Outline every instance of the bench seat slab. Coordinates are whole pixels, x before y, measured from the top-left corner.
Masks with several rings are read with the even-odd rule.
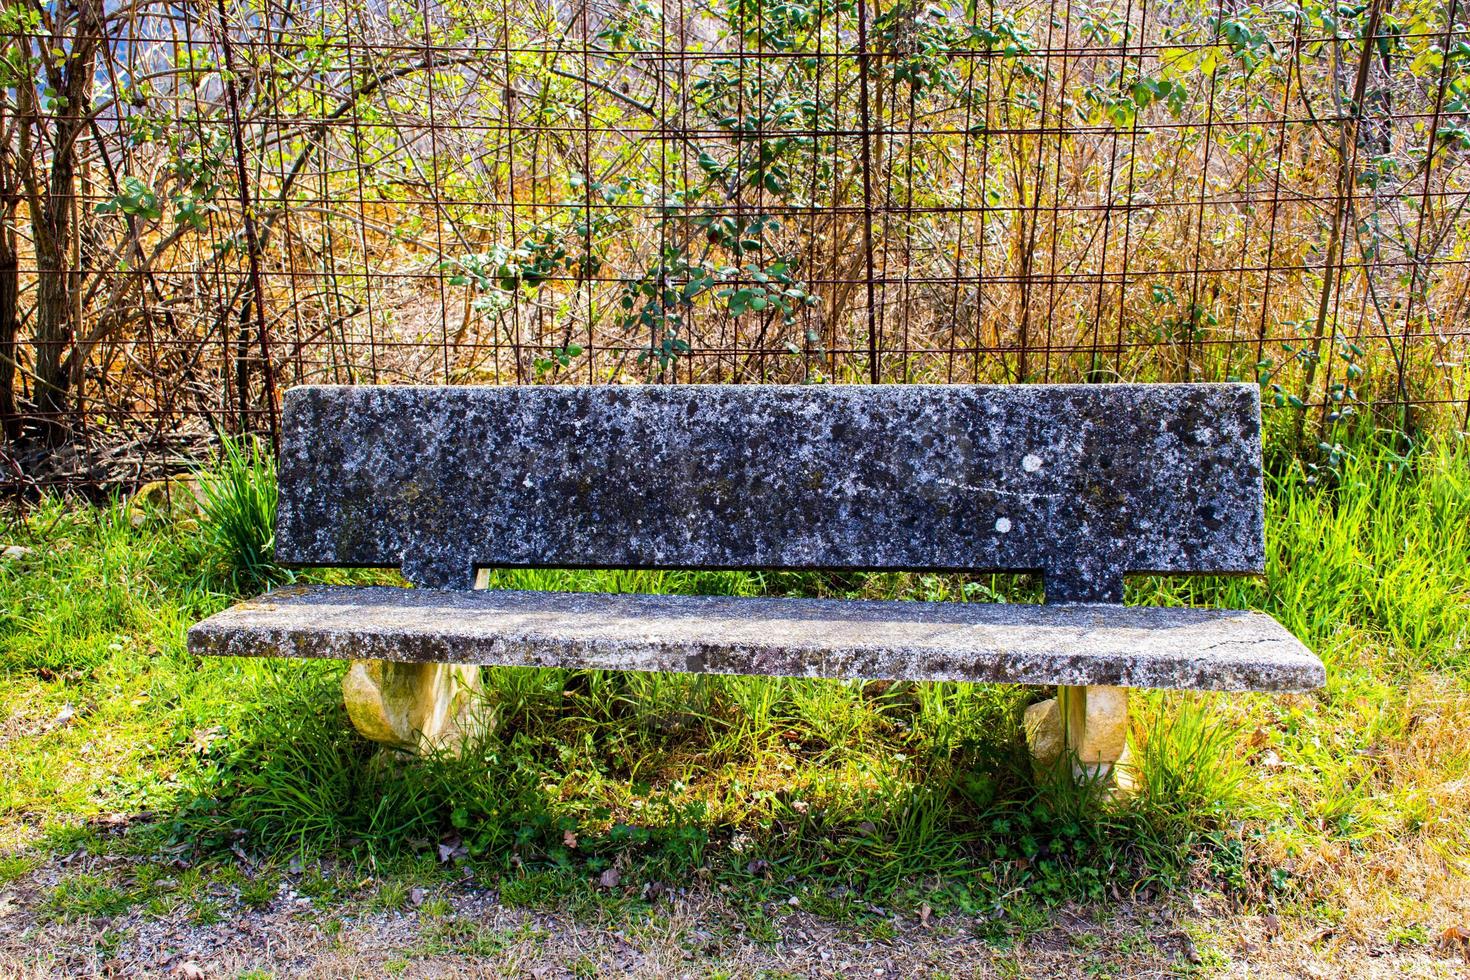
[[[283,588],[219,613],[189,629],[188,648],[198,655],[302,657],[804,677],[926,680],[1220,690],[1308,691],[1324,684],[1324,669],[1318,658],[1271,618],[1260,613],[1186,608],[795,599],[320,586]]]

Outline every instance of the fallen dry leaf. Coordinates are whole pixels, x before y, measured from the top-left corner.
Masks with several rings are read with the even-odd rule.
[[[221,726],[213,726],[208,728],[196,727],[191,734],[191,747],[194,752],[205,755],[214,741],[221,737],[222,731]]]

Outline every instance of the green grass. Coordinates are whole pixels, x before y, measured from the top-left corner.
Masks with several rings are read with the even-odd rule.
[[[204,575],[218,574],[233,592],[255,592],[287,576],[274,562],[274,520],[278,497],[274,460],[259,442],[223,438],[220,458],[214,470],[199,474],[202,492],[203,536],[209,553],[217,557],[214,564],[204,566]]]
[[[403,907],[414,884],[439,880],[435,851],[442,843],[508,903],[618,915],[644,906],[649,885],[701,881],[757,902],[791,898],[832,916],[859,919],[873,902],[991,915],[997,944],[1038,928],[1050,903],[1177,887],[1201,875],[1241,901],[1307,909],[1373,895],[1382,883],[1355,878],[1342,855],[1393,856],[1434,875],[1428,854],[1463,863],[1470,854],[1470,744],[1462,736],[1470,717],[1470,457],[1449,445],[1407,461],[1367,449],[1341,463],[1328,488],[1291,466],[1268,481],[1269,571],[1264,579],[1131,580],[1128,602],[1261,608],[1282,620],[1329,664],[1328,689],[1308,696],[1141,694],[1133,738],[1143,792],[1121,804],[1032,774],[1020,741],[1019,713],[1044,691],[1008,686],[889,684],[520,669],[486,673],[501,722],[493,736],[461,760],[390,761],[353,733],[340,703],[340,663],[195,660],[182,647],[186,625],[282,575],[270,562],[269,519],[274,490],[268,460],[236,448],[209,480],[200,523],[159,515],[135,528],[124,506],[80,507],[53,500],[11,520],[3,541],[32,546],[29,556],[0,565],[0,669],[5,747],[0,767],[0,879],[20,877],[39,854],[116,850],[230,866],[239,852],[277,869],[293,858],[371,866],[374,875],[328,870],[295,886],[324,907],[352,894],[382,909]],[[491,587],[690,593],[858,596],[933,601],[1036,601],[1039,585],[1021,576],[496,571]],[[227,914],[221,901],[261,907],[274,900],[275,871],[183,892],[106,881],[74,882],[48,899],[53,916],[103,914],[118,902],[190,903],[201,920]],[[395,582],[392,572],[308,572],[306,580]],[[121,833],[99,818],[115,813],[150,815]]]
[[[47,917],[60,920],[115,915],[124,911],[132,905],[129,896],[122,890],[107,883],[101,877],[91,874],[80,874],[62,881],[49,895],[43,911]]]

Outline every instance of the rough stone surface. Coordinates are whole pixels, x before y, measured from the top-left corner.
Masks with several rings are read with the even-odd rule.
[[[380,660],[354,660],[342,681],[344,700],[351,722],[365,737],[399,750],[416,753],[435,750],[458,753],[466,742],[484,733],[494,720],[481,699],[482,686],[479,666],[441,663],[402,663]]]
[[[1047,769],[1055,765],[1062,755],[1066,747],[1060,709],[1056,698],[1051,698],[1028,705],[1023,716],[1023,728],[1029,752],[1034,763],[1039,769]]]
[[[291,656],[843,678],[938,680],[1230,690],[1309,690],[1324,683],[1322,663],[1283,628],[1263,614],[1238,611],[1093,605],[1027,605],[698,597],[340,587],[294,587],[274,592],[213,616],[189,631],[189,649],[200,655]]]
[[[1129,692],[1127,688],[1108,686],[1061,687],[1057,697],[1029,705],[1023,716],[1023,727],[1029,752],[1038,770],[1050,770],[1066,753],[1071,752],[1074,775],[1089,779],[1105,781],[1111,791],[1126,794],[1137,790],[1137,778],[1128,741],[1129,727]]]
[[[398,566],[416,585],[469,589],[477,566],[929,569],[1041,571],[1050,601],[1119,602],[1124,572],[1260,572],[1264,558],[1258,390],[1239,384],[1123,385],[900,386],[302,387],[286,397],[277,556],[295,565]]]
[[[1128,729],[1128,691],[1125,687],[1097,685],[1079,689],[1061,692],[1059,696],[1067,726],[1067,739],[1082,765],[1112,764],[1125,752]]]
[[[1067,748],[1075,755],[1074,766],[1077,774],[1096,779],[1105,779],[1113,776],[1115,768],[1131,770],[1127,739],[1129,727],[1129,693],[1126,687],[1101,685],[1082,687],[1060,687],[1058,693],[1059,715]]]

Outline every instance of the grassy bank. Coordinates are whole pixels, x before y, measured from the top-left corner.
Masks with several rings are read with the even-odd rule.
[[[1330,676],[1325,692],[1288,696],[1143,693],[1133,735],[1145,791],[1121,804],[1031,774],[1017,729],[1021,709],[1044,692],[1021,687],[830,682],[508,669],[487,674],[500,726],[468,759],[405,763],[384,757],[352,732],[340,704],[339,663],[197,661],[182,649],[186,625],[282,573],[270,567],[256,531],[271,501],[265,468],[240,459],[226,503],[204,519],[51,502],[11,520],[2,542],[31,549],[0,564],[0,890],[60,854],[126,855],[125,871],[62,876],[35,894],[37,922],[137,913],[207,917],[271,900],[285,881],[326,909],[350,900],[402,907],[411,896],[471,880],[512,904],[641,917],[672,889],[701,886],[747,909],[750,935],[769,929],[772,901],[841,921],[880,921],[875,907],[965,915],[999,945],[1046,925],[1048,907],[1064,902],[1105,904],[1142,896],[1200,894],[1345,934],[1374,929],[1398,943],[1434,949],[1445,929],[1470,920],[1470,738],[1470,455],[1448,447],[1405,462],[1366,451],[1344,461],[1328,490],[1293,468],[1272,478],[1268,490],[1269,571],[1265,579],[1132,580],[1128,601],[1264,609],[1320,653]],[[496,587],[905,598],[917,601],[1035,601],[1036,585],[1018,577],[518,571],[498,574]],[[333,581],[392,581],[389,572],[330,572]]]

